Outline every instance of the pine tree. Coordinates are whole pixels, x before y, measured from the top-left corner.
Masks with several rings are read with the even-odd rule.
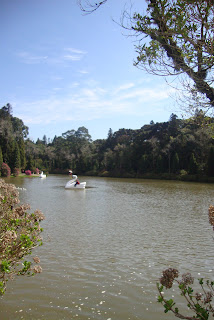
[[[172,164],[172,171],[173,173],[177,173],[179,170],[179,158],[177,153],[175,153],[173,157]]]
[[[198,170],[198,165],[194,154],[192,153],[190,158],[189,167],[189,174],[197,174]]]
[[[162,155],[159,155],[157,159],[156,168],[157,173],[163,173],[164,169],[163,163],[163,159]]]
[[[3,163],[3,159],[2,150],[0,146],[0,169]]]
[[[24,169],[26,166],[26,162],[25,147],[24,140],[22,139],[20,139],[18,143],[20,155],[21,167],[22,168]]]
[[[34,162],[32,156],[30,155],[27,162],[27,169],[31,171],[35,170],[33,169],[34,167]]]
[[[208,176],[213,177],[214,177],[214,147],[211,147],[210,150],[207,163],[207,172]]]
[[[14,163],[13,168],[15,168],[19,169],[21,166],[20,152],[19,149],[18,144],[19,143],[15,142],[14,157]]]

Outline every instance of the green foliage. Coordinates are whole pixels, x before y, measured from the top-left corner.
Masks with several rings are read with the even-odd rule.
[[[208,117],[202,112],[198,111],[195,117],[185,120],[181,120],[174,114],[171,115],[169,121],[160,123],[151,122],[136,130],[122,128],[115,132],[110,129],[106,139],[92,141],[89,132],[85,127],[81,127],[76,130],[69,130],[58,137],[56,135],[52,142],[44,136],[43,141],[39,140],[35,143],[28,139],[24,141],[22,137],[20,139],[20,127],[18,132],[13,132],[12,128],[15,129],[23,122],[16,119],[13,123],[13,116],[2,108],[0,114],[2,111],[4,116],[0,122],[0,128],[4,128],[9,130],[10,140],[6,133],[0,136],[0,146],[2,149],[2,155],[4,159],[9,159],[7,163],[11,168],[14,175],[18,175],[18,169],[25,170],[29,170],[35,173],[37,168],[50,173],[67,173],[70,168],[80,174],[86,174],[101,175],[107,171],[109,176],[134,177],[158,177],[170,179],[177,176],[183,179],[195,179],[200,176],[203,177],[206,173],[211,178],[210,169],[214,162],[208,159],[211,155],[211,148],[214,147],[213,136],[214,118]],[[189,172],[181,177],[179,172]]]
[[[97,174],[107,171],[109,175],[123,176],[131,173],[131,176],[141,176],[149,174],[154,174],[161,175],[166,173],[179,174],[180,170],[193,172],[193,168],[194,162],[190,168],[190,162],[191,154],[194,153],[194,158],[198,165],[197,170],[197,174],[204,174],[203,168],[206,166],[209,149],[213,144],[212,133],[209,126],[196,123],[190,121],[177,119],[177,115],[171,115],[169,122],[157,123],[152,123],[137,130],[125,129],[120,129],[114,133],[110,132],[107,139],[92,141],[81,134],[82,130],[78,130],[78,135],[75,130],[71,130],[64,133],[62,137],[55,137],[52,143],[45,145],[41,143],[34,143],[28,140],[26,142],[26,154],[28,161],[27,169],[30,165],[35,173],[35,166],[41,169],[54,173],[67,173],[70,168],[80,174],[90,173]],[[211,124],[214,120],[210,118],[206,120]]]
[[[34,248],[42,244],[42,240],[41,235],[42,229],[40,226],[40,222],[44,219],[44,215],[38,210],[33,213],[27,213],[30,208],[28,205],[18,205],[19,202],[18,193],[14,185],[5,183],[4,180],[0,179],[0,257],[0,294],[4,294],[7,281],[16,275],[32,275],[42,271],[41,267],[37,264],[33,266],[31,261],[23,261],[23,258],[31,253]],[[39,264],[39,258],[35,257],[34,262]]]
[[[9,165],[13,172],[13,168],[25,168],[26,162],[25,154],[24,139],[28,133],[28,128],[24,125],[23,121],[17,118],[12,116],[12,107],[9,103],[1,109],[0,110],[0,146],[3,160]]]
[[[1,169],[3,163],[3,159],[2,150],[0,146],[0,167]]]
[[[20,150],[19,149],[18,144],[16,141],[15,144],[13,155],[13,164],[14,168],[20,168],[21,166]]]
[[[162,155],[158,155],[157,159],[156,168],[156,172],[159,173],[159,174],[164,172],[164,166],[163,157]]]
[[[198,170],[198,165],[194,154],[192,153],[190,158],[189,167],[189,173],[192,174],[197,174]]]
[[[13,170],[13,174],[15,178],[16,177],[19,176],[20,172],[18,168],[14,168]]]
[[[213,177],[214,177],[214,149],[213,145],[210,149],[207,162],[207,172],[208,176]]]
[[[173,157],[172,164],[172,172],[174,173],[178,173],[179,171],[179,157],[177,152],[176,152]]]
[[[11,174],[11,170],[9,166],[5,163],[3,163],[1,167],[1,176],[4,177],[9,177]]]
[[[34,163],[33,159],[32,154],[29,154],[27,164],[26,166],[29,171],[33,172],[34,170]]]
[[[140,38],[139,44],[136,49],[138,55],[135,65],[147,71],[157,75],[172,75],[184,73],[194,82],[194,89],[190,87],[186,87],[193,95],[198,92],[205,96],[209,103],[213,106],[214,96],[212,87],[214,62],[213,51],[213,37],[209,31],[212,29],[212,22],[214,10],[212,1],[206,0],[191,1],[171,0],[147,0],[148,6],[146,15],[143,16],[139,13],[135,13],[131,22],[131,30],[134,30]]]
[[[204,283],[204,279],[198,279],[198,281],[200,292],[192,287],[194,280],[190,273],[183,274],[181,279],[178,281],[178,270],[170,268],[163,271],[162,277],[160,279],[160,283],[157,283],[157,288],[159,293],[158,302],[162,304],[164,308],[164,312],[166,313],[170,311],[178,318],[191,320],[195,319],[206,320],[209,318],[210,314],[214,315],[214,308],[212,303],[214,294],[214,282],[207,280],[205,285]],[[175,301],[171,298],[168,300],[165,296],[163,289],[168,289],[172,288],[173,284],[177,285],[177,289],[180,293],[181,296],[185,299],[187,307],[193,314],[192,316],[186,315],[180,313]]]

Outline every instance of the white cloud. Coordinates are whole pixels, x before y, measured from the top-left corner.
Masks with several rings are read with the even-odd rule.
[[[85,51],[73,48],[66,48],[63,50],[68,51],[70,51],[68,52],[79,54],[84,55],[88,52]]]
[[[63,80],[63,77],[59,76],[52,76],[51,79],[53,81],[59,81]]]
[[[47,61],[48,57],[49,56],[42,56],[30,54],[29,52],[20,52],[17,54],[20,59],[21,57],[21,61],[27,64],[37,64],[42,63]]]
[[[79,73],[82,74],[88,74],[89,72],[85,70],[80,70]]]
[[[165,99],[169,97],[169,90],[165,88],[165,89],[161,87],[160,88],[156,87],[157,88],[149,88],[135,89],[132,91],[124,94],[120,96],[120,99],[124,100],[131,99],[138,99],[138,100],[146,102],[151,101],[160,100],[158,101]]]
[[[123,85],[122,85],[118,87],[115,91],[115,94],[120,93],[118,92],[122,91],[133,88],[135,86],[134,83],[128,83]]]
[[[37,53],[26,51],[22,51],[17,53],[17,55],[21,60],[21,62],[28,64],[39,64],[45,62],[52,64],[57,64],[70,61],[79,61],[85,56],[87,52],[82,50],[71,48],[65,48],[56,53],[57,52],[55,49],[55,55],[51,49],[48,49],[48,54],[42,55],[38,55]],[[42,50],[46,52],[47,52],[47,49]],[[41,50],[42,49],[38,50],[41,51]]]
[[[158,86],[151,88],[141,88],[137,87],[133,84],[125,84],[113,89],[111,88],[105,89],[95,85],[92,89],[90,85],[84,87],[73,83],[68,89],[67,94],[63,93],[63,96],[59,87],[52,88],[55,90],[54,97],[50,97],[46,99],[30,102],[23,102],[17,103],[16,109],[20,111],[17,116],[21,118],[27,126],[34,124],[47,124],[73,120],[86,121],[96,119],[104,119],[110,116],[130,115],[141,116],[148,114],[154,114],[154,112],[161,112],[161,103],[164,103],[169,97],[169,91],[167,87]]]
[[[64,55],[63,58],[64,59],[66,60],[77,61],[81,60],[82,56],[80,55],[78,55],[74,56],[76,55],[72,55],[66,54],[68,55]]]

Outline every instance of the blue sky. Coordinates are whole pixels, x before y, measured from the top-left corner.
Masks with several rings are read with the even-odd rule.
[[[122,128],[138,129],[152,120],[156,122],[168,121],[172,112],[178,114],[175,109],[175,102],[172,98],[173,94],[173,89],[165,83],[163,78],[150,75],[133,66],[133,62],[136,57],[134,45],[137,44],[134,37],[127,37],[128,33],[121,28],[113,19],[119,22],[125,4],[129,9],[130,5],[129,0],[110,0],[96,12],[90,15],[83,15],[75,0],[0,0],[0,32],[1,44],[0,59],[1,67],[0,90],[0,108],[7,103],[12,103],[13,116],[20,118],[29,128],[29,138],[36,142],[37,138],[42,139],[44,135],[50,139],[72,129],[76,130],[81,126],[86,126],[93,140],[106,138],[110,127],[114,132]],[[144,0],[133,0],[134,6],[139,12],[145,12],[146,5]]]

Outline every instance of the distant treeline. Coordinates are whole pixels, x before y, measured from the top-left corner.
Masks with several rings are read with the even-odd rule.
[[[214,181],[214,118],[206,117],[202,111],[198,111],[194,117],[186,120],[180,119],[173,113],[168,122],[154,123],[153,121],[139,129],[121,129],[113,133],[110,128],[106,139],[100,139],[93,141],[88,131],[84,126],[74,130],[69,130],[51,141],[44,136],[42,140],[38,139],[35,143],[28,138],[28,128],[24,124],[22,120],[12,116],[12,106],[8,104],[0,110],[0,167],[4,162],[9,166],[12,172],[30,170],[35,173],[37,168],[48,173],[68,173],[69,168],[79,175],[91,175],[121,177],[131,177],[172,179],[176,178],[189,180]]]

